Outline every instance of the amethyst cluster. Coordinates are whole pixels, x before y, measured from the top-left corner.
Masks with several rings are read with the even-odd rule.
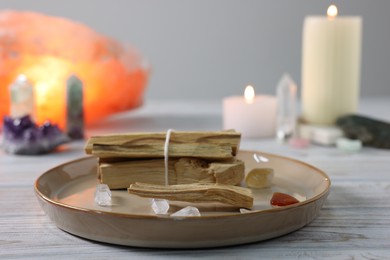
[[[8,153],[15,154],[34,155],[47,153],[53,150],[58,146],[69,141],[69,139],[57,126],[50,123],[51,122],[46,122],[41,126],[36,125],[31,119],[29,115],[27,115],[20,118],[12,118],[6,115],[3,120],[3,140],[2,145],[4,150]]]

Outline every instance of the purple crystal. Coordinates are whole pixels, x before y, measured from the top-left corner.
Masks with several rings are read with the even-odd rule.
[[[57,126],[50,123],[51,122],[46,122],[41,126],[36,125],[31,119],[29,115],[27,115],[20,118],[13,118],[5,116],[3,120],[3,139],[2,146],[6,153],[31,155],[47,153],[53,150],[58,146],[69,141],[69,139]]]

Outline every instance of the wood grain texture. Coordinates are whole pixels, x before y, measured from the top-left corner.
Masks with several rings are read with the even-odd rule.
[[[147,155],[153,150],[158,149],[155,153],[157,152],[162,158],[164,154],[160,151],[163,150],[166,137],[166,132],[144,132],[142,133],[109,134],[90,137],[85,146],[86,153],[91,154],[95,150],[95,146],[97,145],[113,147],[120,147],[123,149],[133,150],[133,147],[147,150],[143,152]],[[240,133],[233,131],[201,131],[203,132],[195,131],[172,131],[169,141],[170,143],[170,152],[175,153],[178,149],[171,149],[171,146],[178,145],[178,148],[185,148],[179,144],[191,144],[196,146],[203,145],[206,147],[214,149],[219,146],[228,146],[231,154],[235,155],[240,143]],[[183,157],[183,154],[178,156]]]
[[[93,144],[92,154],[100,158],[133,158],[141,159],[164,158],[164,145],[156,145],[152,144],[144,145],[129,145],[125,147],[114,145],[107,145]],[[184,144],[170,144],[168,149],[170,158],[177,158],[188,157],[215,160],[224,160],[233,158],[233,152],[230,145],[217,145],[213,144],[191,143]]]
[[[237,185],[241,183],[245,175],[243,162],[239,160],[231,160],[224,162],[213,162],[209,163],[205,161],[194,158],[182,158],[178,159],[170,159],[168,162],[168,182],[170,185],[177,184],[187,184],[200,182],[203,183],[214,183],[230,185]],[[165,163],[163,159],[152,159],[150,160],[136,160],[105,163],[99,163],[98,170],[101,183],[107,184],[112,189],[127,189],[132,183],[139,182],[158,184],[165,184]]]
[[[18,156],[6,155],[0,150],[0,259],[165,259],[259,259],[390,259],[390,151],[371,148],[365,148],[357,154],[345,154],[332,147],[311,146],[307,149],[294,149],[287,146],[278,144],[273,139],[243,140],[240,149],[265,151],[301,160],[320,168],[328,174],[332,181],[332,186],[330,194],[318,217],[306,227],[285,236],[262,242],[238,246],[201,250],[165,250],[124,247],[94,242],[71,235],[58,229],[44,213],[34,195],[33,184],[36,178],[49,169],[59,164],[84,156],[83,142],[72,143],[57,153],[41,156]],[[156,101],[137,111],[110,119],[93,129],[89,129],[87,135],[92,135],[116,131],[163,131],[169,128],[181,129],[185,128],[197,130],[218,130],[221,124],[220,107],[220,102],[170,102]],[[390,103],[390,98],[363,100],[360,111],[367,115],[379,115],[390,121],[390,114],[383,115]],[[198,111],[193,107],[200,107]]]
[[[143,197],[165,199],[171,201],[201,202],[219,202],[231,205],[240,208],[245,208],[252,209],[254,198],[250,189],[238,186],[228,185],[222,185],[201,183],[172,185],[159,185],[144,183],[137,183],[131,184],[127,191],[131,194],[134,194]]]

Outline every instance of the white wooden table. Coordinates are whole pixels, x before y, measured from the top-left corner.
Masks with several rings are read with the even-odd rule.
[[[294,149],[287,146],[278,144],[272,139],[242,140],[241,149],[256,149],[295,158],[313,165],[325,171],[332,180],[331,192],[320,214],[312,223],[297,231],[279,238],[251,244],[223,248],[192,250],[167,250],[124,247],[100,243],[73,236],[58,229],[48,218],[40,207],[33,191],[34,180],[45,171],[57,165],[84,155],[82,149],[84,142],[76,142],[66,146],[58,152],[42,156],[12,156],[0,151],[0,259],[24,258],[29,259],[87,258],[96,259],[151,259],[194,258],[201,257],[210,258],[255,259],[264,258],[281,259],[304,258],[369,259],[390,259],[390,150],[366,148],[356,154],[346,154],[333,147],[312,146],[308,149]],[[139,131],[164,131],[170,128],[178,130],[220,130],[222,126],[221,113],[221,102],[173,101],[149,101],[140,109],[112,117],[88,129],[87,134],[91,135],[112,132]],[[366,99],[361,102],[360,113],[377,117],[390,122],[390,96],[377,99]]]

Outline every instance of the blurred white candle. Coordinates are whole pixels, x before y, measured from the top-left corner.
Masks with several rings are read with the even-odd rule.
[[[223,100],[223,127],[225,130],[232,129],[241,132],[243,138],[249,138],[270,137],[275,136],[276,118],[276,109],[277,105],[276,98],[273,96],[261,95],[255,96],[254,90],[252,86],[247,86],[245,90],[244,96],[238,96],[228,97]]]
[[[307,17],[304,23],[303,34],[302,67],[302,118],[306,123],[323,124],[334,124],[336,119],[340,116],[346,114],[356,112],[359,99],[360,71],[361,55],[361,30],[362,22],[361,17],[354,16],[346,17],[337,17],[337,7],[333,5],[328,8],[328,17],[314,16]]]

